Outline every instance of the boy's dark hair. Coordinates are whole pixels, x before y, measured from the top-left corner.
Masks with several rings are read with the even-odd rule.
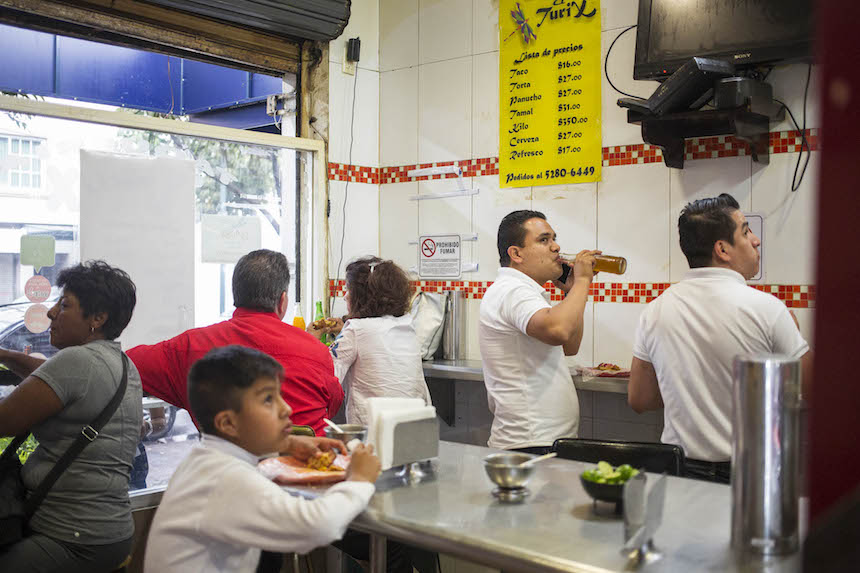
[[[243,256],[237,263],[233,271],[232,284],[234,303],[237,308],[245,308],[265,312],[275,312],[282,293],[288,290],[290,281],[290,273],[286,257],[281,253],[265,249],[259,249],[251,252]]]
[[[503,218],[499,226],[497,238],[497,245],[500,259],[500,266],[507,267],[511,265],[511,259],[507,251],[510,246],[516,246],[523,247],[526,234],[526,230],[524,227],[525,222],[533,218],[538,218],[546,220],[545,215],[541,212],[530,210],[519,210],[510,213]]]
[[[678,222],[681,249],[687,259],[690,269],[711,266],[714,244],[719,240],[723,240],[733,245],[733,237],[736,227],[736,223],[732,217],[733,212],[741,207],[738,203],[730,194],[724,193],[717,197],[700,199],[687,204],[681,212]]]
[[[220,412],[226,410],[240,411],[243,391],[251,387],[259,378],[270,378],[280,382],[283,378],[283,368],[275,359],[264,353],[254,349],[237,345],[232,345],[212,349],[205,356],[194,363],[189,371],[187,389],[190,406],[193,415],[203,432],[215,435],[214,417]]]
[[[136,304],[136,287],[127,273],[100,260],[92,260],[64,269],[59,273],[56,284],[67,293],[74,294],[79,301],[85,318],[100,312],[107,312],[107,320],[101,328],[106,340],[113,340],[119,336],[130,321]]]
[[[397,265],[391,261],[369,256],[351,262],[346,268],[346,287],[349,293],[352,318],[366,318],[390,315],[397,317],[403,316],[409,309],[413,293],[407,274]]]

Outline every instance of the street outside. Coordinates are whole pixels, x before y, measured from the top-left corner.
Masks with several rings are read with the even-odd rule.
[[[193,447],[199,443],[197,429],[191,420],[190,416],[186,410],[178,410],[173,428],[166,437],[157,440],[144,442],[148,460],[149,470],[145,483],[148,488],[166,486],[175,469],[187,455]]]

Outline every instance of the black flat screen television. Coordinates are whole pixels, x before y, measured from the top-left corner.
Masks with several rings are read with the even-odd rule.
[[[813,0],[639,0],[639,9],[634,74],[636,80],[666,78],[693,56],[727,59],[739,70],[772,63],[810,60],[813,29]]]

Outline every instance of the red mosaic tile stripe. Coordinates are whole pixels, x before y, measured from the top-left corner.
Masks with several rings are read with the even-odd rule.
[[[614,166],[662,162],[662,152],[658,147],[647,144],[632,145],[608,147],[603,147],[603,166]]]
[[[605,302],[647,304],[661,295],[672,283],[593,283],[589,291],[589,298],[594,302]],[[751,285],[752,287],[775,296],[791,308],[815,308],[816,285]],[[416,290],[428,292],[466,291],[466,298],[481,299],[493,281],[467,281],[422,280],[409,282]],[[330,297],[343,297],[345,292],[345,280],[329,280]],[[550,301],[561,301],[564,297],[563,292],[551,283],[547,283],[543,286],[550,294]]]
[[[379,168],[344,164],[334,163],[328,163],[328,179],[331,180],[375,184],[379,184]]]
[[[457,178],[456,174],[409,177],[408,172],[417,169],[457,165],[462,169],[463,178],[499,174],[499,157],[484,158],[386,167],[367,167],[333,163],[329,163],[328,176],[330,180],[377,184],[383,184]],[[718,136],[685,140],[685,160],[695,160],[750,155],[749,145],[733,136]],[[662,151],[649,143],[606,147],[602,148],[602,163],[604,167],[662,162]],[[774,154],[800,152],[802,141],[799,130],[769,133],[769,152]],[[806,130],[806,138],[811,151],[820,151],[820,129],[814,128]]]
[[[458,178],[456,174],[451,173],[447,174],[416,177],[409,177],[408,172],[417,169],[423,169],[456,165],[461,168],[463,177],[473,177],[491,175],[498,175],[499,169],[499,157],[441,162],[379,168],[381,184]]]
[[[750,149],[748,144],[732,136],[717,136],[715,137],[692,138],[685,141],[685,160],[695,160],[750,155]],[[662,154],[659,148],[646,144],[608,147],[603,149],[603,166],[613,166],[650,163],[662,160]],[[773,132],[769,134],[769,152],[774,154],[800,152],[802,145],[802,139],[799,131]],[[820,142],[819,129],[815,128],[806,130],[807,143],[812,151],[820,151]]]

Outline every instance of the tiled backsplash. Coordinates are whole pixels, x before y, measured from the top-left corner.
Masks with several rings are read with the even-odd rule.
[[[604,302],[646,304],[652,301],[670,286],[670,283],[592,283],[589,292],[589,298],[594,302]],[[816,290],[815,285],[749,285],[758,290],[772,294],[791,308],[815,308]],[[466,291],[466,298],[481,299],[493,281],[458,281],[422,280],[410,282],[417,291],[428,292]],[[343,297],[345,292],[345,280],[329,280],[330,297]],[[545,290],[550,293],[551,301],[561,301],[564,297],[564,293],[549,282],[544,285]]]

